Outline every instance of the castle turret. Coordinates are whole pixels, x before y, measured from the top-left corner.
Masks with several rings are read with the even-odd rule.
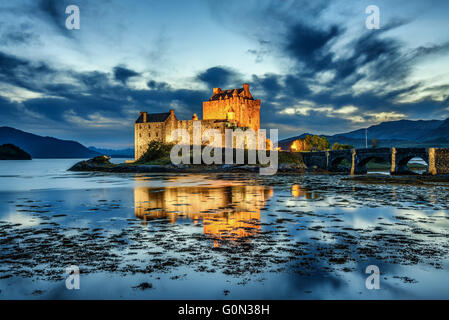
[[[252,98],[252,96],[250,92],[250,88],[249,84],[245,83],[243,85],[243,89],[244,95],[245,97]]]
[[[140,112],[140,116],[142,120],[143,123],[146,123],[147,121],[147,112]]]

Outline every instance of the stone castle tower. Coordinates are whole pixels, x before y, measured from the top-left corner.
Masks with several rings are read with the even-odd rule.
[[[203,120],[216,119],[220,119],[234,121],[238,127],[245,127],[250,128],[257,132],[260,128],[260,112],[261,100],[255,100],[249,90],[249,84],[243,84],[243,88],[238,89],[224,90],[220,88],[214,88],[212,97],[207,101],[203,102]]]
[[[260,112],[261,100],[255,100],[250,92],[248,84],[243,84],[243,88],[224,90],[220,88],[214,88],[212,97],[207,101],[203,102],[203,120],[200,119],[202,132],[208,129],[218,129],[223,135],[226,128],[250,128],[257,132],[260,128]],[[199,120],[196,114],[192,115],[192,120],[178,120],[173,109],[168,112],[162,113],[150,114],[146,112],[141,112],[135,123],[135,160],[137,160],[146,152],[148,145],[151,141],[157,141],[165,143],[171,143],[170,138],[172,131],[179,128],[186,129],[192,137],[193,127],[193,122]]]

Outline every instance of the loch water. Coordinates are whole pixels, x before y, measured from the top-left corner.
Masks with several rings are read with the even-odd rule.
[[[346,175],[286,175],[266,176],[243,174],[129,174],[68,172],[77,159],[39,159],[30,161],[0,161],[0,299],[430,299],[449,298],[449,187],[444,185],[370,185],[348,180]],[[79,289],[69,290],[66,285],[68,277],[66,267],[75,266],[80,270]],[[366,282],[371,273],[366,273],[367,266],[379,267],[379,289],[367,289]]]

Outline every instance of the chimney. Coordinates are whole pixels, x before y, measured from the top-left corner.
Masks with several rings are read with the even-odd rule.
[[[249,84],[245,83],[244,82],[243,87],[244,91],[246,96],[249,96],[250,94],[249,88]]]
[[[198,117],[196,113],[194,113],[192,117],[192,120],[198,120]]]
[[[213,88],[213,95],[219,94],[221,92],[221,88]]]
[[[174,109],[170,109],[170,115],[174,115],[175,114],[175,110]]]
[[[147,122],[147,112],[140,112],[140,116],[142,117],[142,122],[145,123]]]

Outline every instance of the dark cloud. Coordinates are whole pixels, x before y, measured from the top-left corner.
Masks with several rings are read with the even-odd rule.
[[[329,50],[328,46],[331,41],[343,33],[338,26],[334,25],[325,30],[301,23],[299,23],[290,27],[287,36],[287,40],[286,51],[299,62],[307,68],[313,68],[314,71],[319,71],[328,68],[332,61],[333,55]]]
[[[151,80],[147,82],[147,84],[148,88],[152,90],[165,90],[169,89],[170,86],[167,83],[163,82],[158,82],[154,80]]]
[[[71,36],[75,34],[66,28],[65,23],[67,16],[65,12],[66,7],[71,4],[76,4],[74,3],[70,3],[66,0],[38,0],[37,6],[42,17],[45,20],[50,24],[57,30],[66,36]]]
[[[139,73],[125,67],[121,66],[117,66],[113,68],[114,79],[123,83],[124,84],[131,78],[140,75]]]
[[[414,50],[414,58],[425,57],[432,55],[445,54],[449,51],[449,42],[445,42],[445,43],[437,45],[436,44],[428,46],[421,46]]]
[[[72,70],[55,70],[43,62],[33,62],[11,55],[0,52],[0,83],[8,83],[17,87],[27,89],[42,96],[29,98],[21,102],[15,100],[11,101],[0,96],[0,117],[2,124],[44,135],[53,135],[63,138],[74,139],[73,129],[76,128],[76,139],[89,145],[93,143],[105,143],[131,145],[133,141],[133,129],[132,124],[137,117],[139,111],[157,112],[165,112],[169,109],[174,108],[179,119],[190,119],[193,113],[201,114],[203,101],[208,99],[211,93],[209,90],[176,89],[164,82],[148,81],[148,90],[139,90],[116,84],[115,80],[125,83],[131,77],[139,74],[123,67],[115,68],[109,73],[96,71],[88,72],[80,72]]]
[[[221,66],[217,66],[208,69],[203,72],[199,73],[196,77],[196,79],[206,84],[209,88],[218,87],[225,87],[232,86],[241,85],[240,75],[236,72],[228,68]]]
[[[55,71],[45,63],[41,62],[34,63],[0,51],[0,82],[3,82],[19,86],[29,90],[38,91],[40,90],[40,81],[44,78],[55,74]]]

